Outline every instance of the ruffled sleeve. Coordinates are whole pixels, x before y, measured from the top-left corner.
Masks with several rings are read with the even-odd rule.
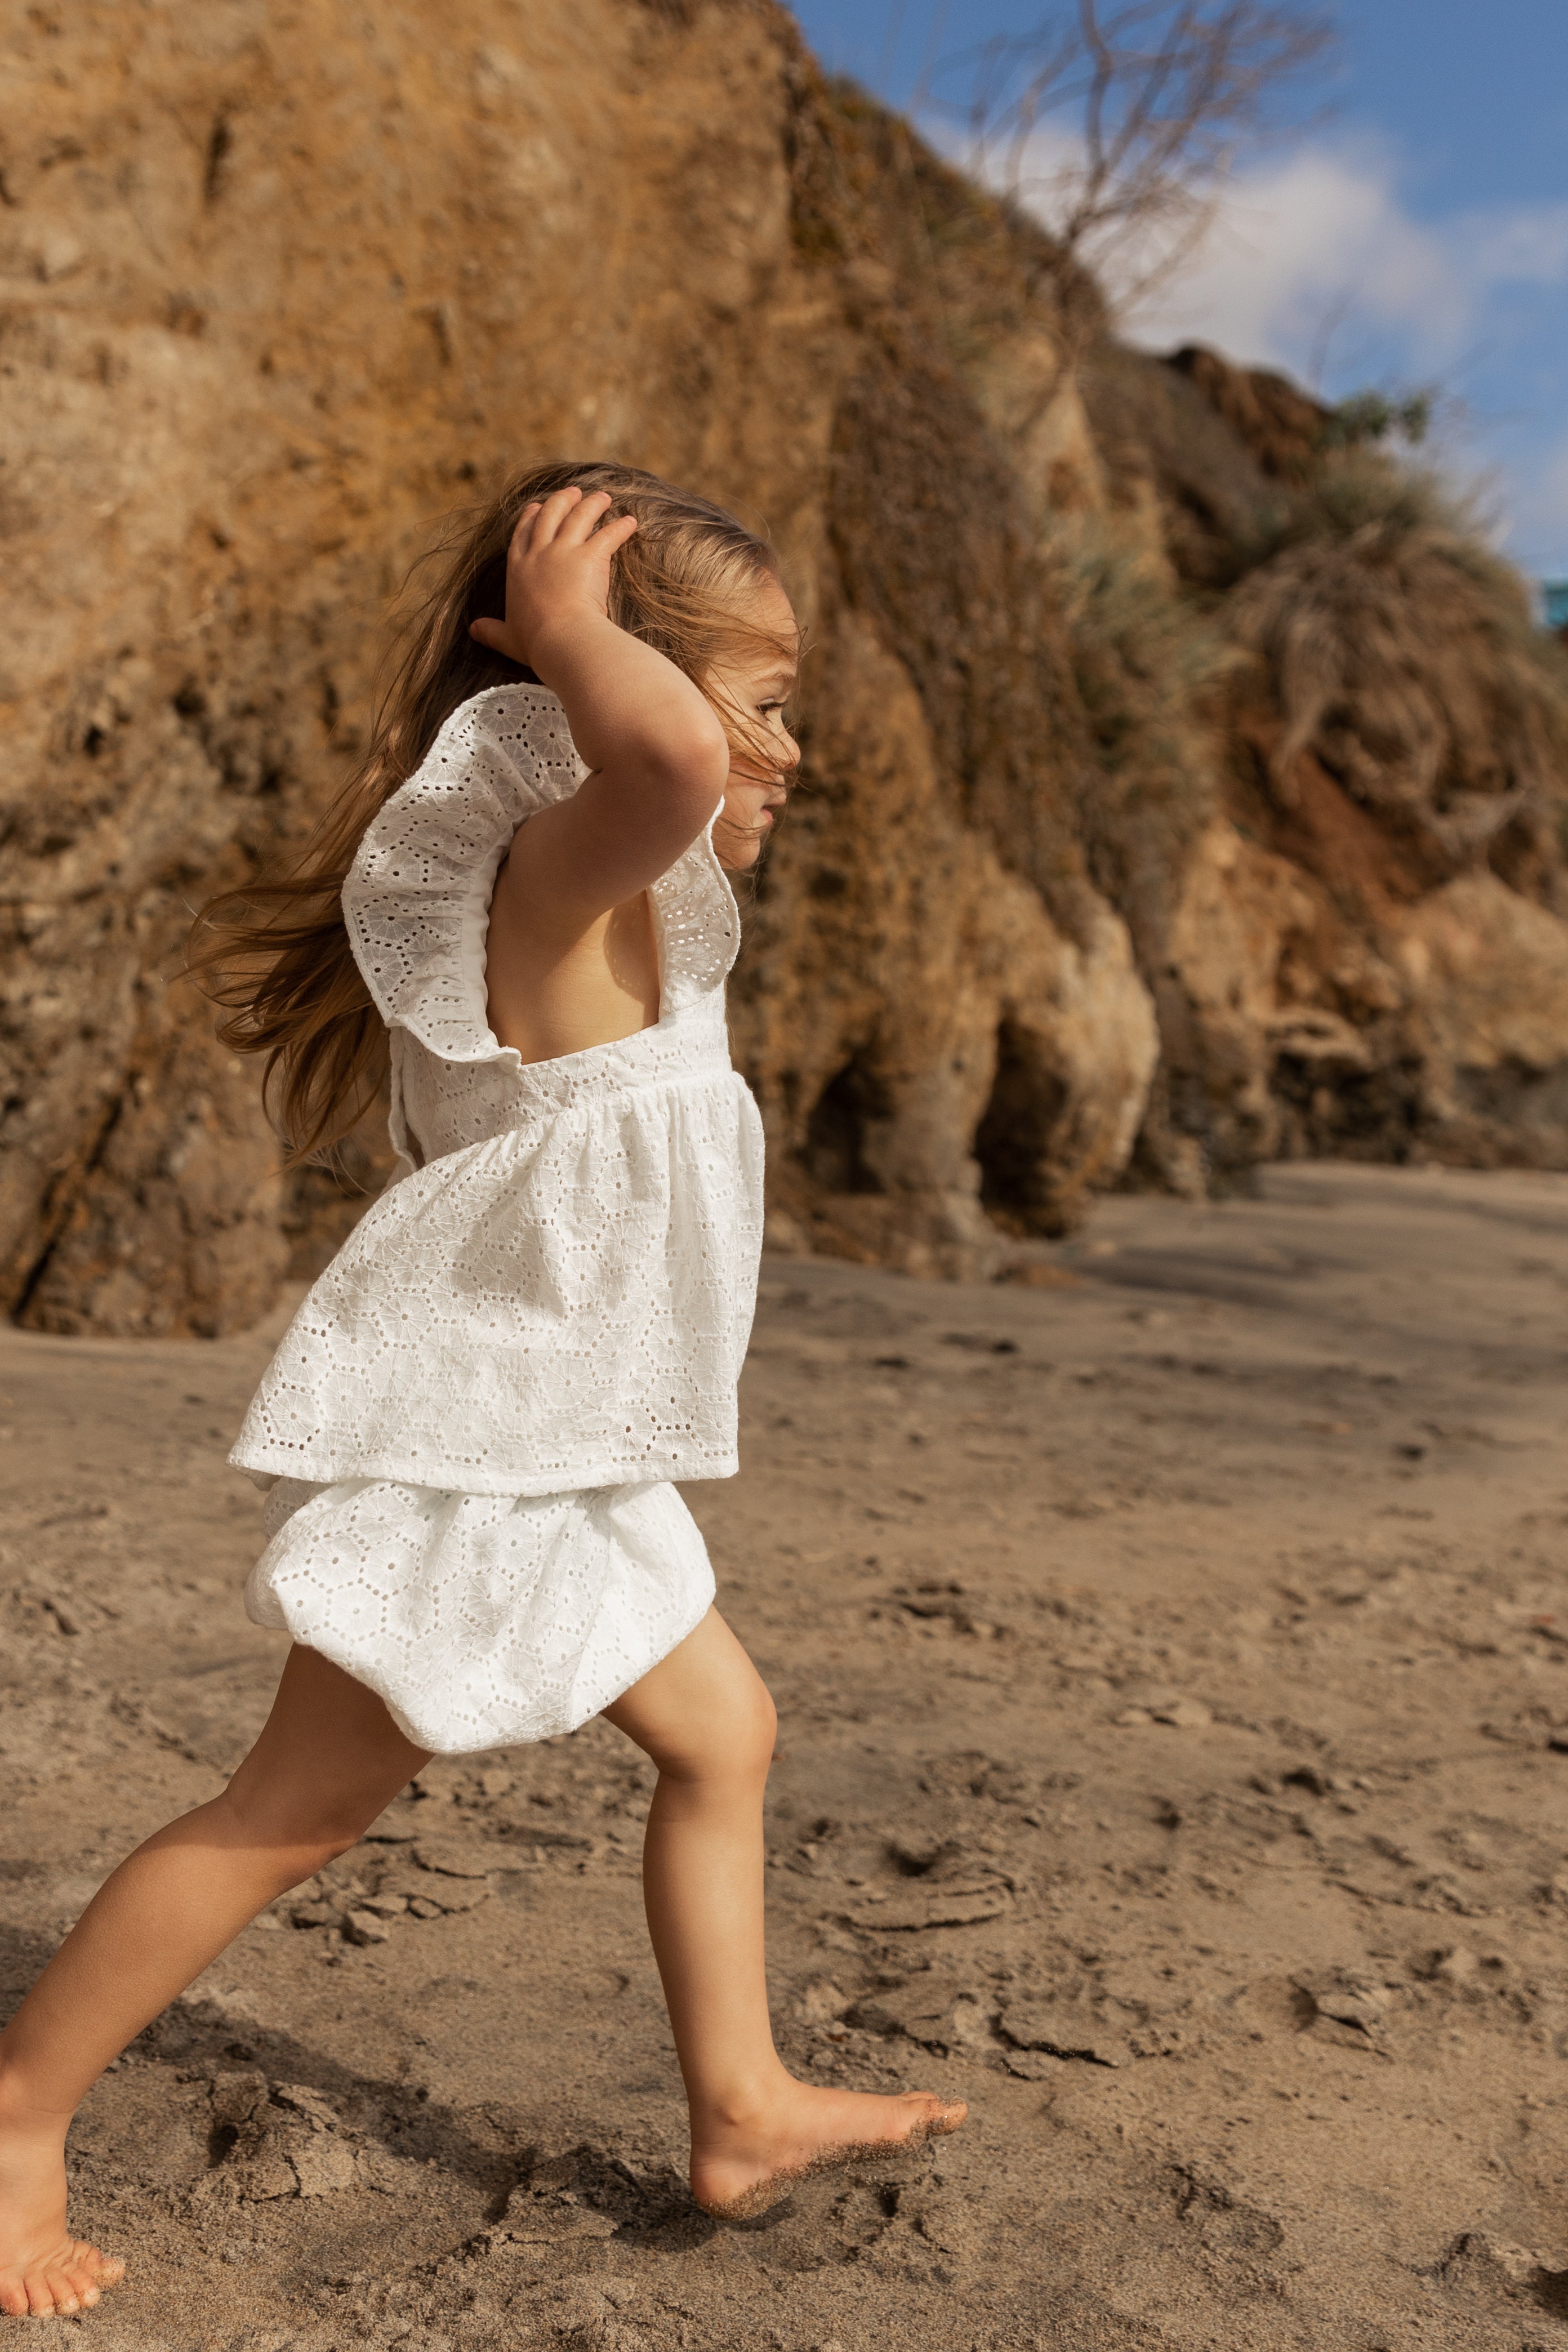
[[[714,850],[712,837],[717,814],[691,846],[649,889],[660,941],[661,1012],[673,1013],[721,987],[735,961],[741,940],[741,919],[732,889]]]
[[[479,1061],[500,1052],[486,1018],[485,954],[489,905],[497,871],[519,825],[531,814],[572,795],[586,774],[558,698],[543,686],[521,685],[489,690],[470,699],[446,722],[421,767],[392,797],[368,827],[342,895],[350,945],[375,1005],[389,1027],[405,1029],[445,1061]]]
[[[444,1062],[470,1064],[518,1056],[499,1044],[488,1024],[485,965],[490,902],[498,869],[520,824],[537,811],[571,796],[589,772],[577,751],[559,698],[543,686],[520,684],[475,696],[447,720],[418,771],[388,802],[367,829],[342,896],[352,950],[376,1007],[390,1029],[405,1031]],[[713,822],[650,888],[659,947],[662,1021],[721,986],[738,953],[742,928],[735,898],[712,846]]]

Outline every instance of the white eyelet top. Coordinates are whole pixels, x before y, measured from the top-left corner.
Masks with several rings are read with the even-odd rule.
[[[369,826],[342,898],[353,954],[392,1035],[392,1137],[399,1171],[303,1301],[252,1402],[229,1460],[263,1481],[385,1478],[475,1494],[533,1496],[599,1486],[731,1475],[737,1468],[735,1388],[752,1319],[762,1223],[763,1135],[755,1103],[729,1057],[722,989],[739,946],[739,913],[707,830],[650,889],[661,981],[658,1023],[627,1038],[531,1066],[488,1027],[484,950],[495,875],[517,829],[535,811],[571,795],[585,773],[555,695],[521,684],[479,694],[447,721],[425,761]]]

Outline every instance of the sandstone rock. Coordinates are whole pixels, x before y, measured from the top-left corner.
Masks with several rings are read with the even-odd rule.
[[[1213,1725],[1212,1710],[1201,1701],[1183,1696],[1153,1706],[1151,1711],[1154,1722],[1180,1728],[1201,1728]],[[1137,1711],[1129,1710],[1135,1717]]]
[[[390,1932],[382,1916],[365,1907],[358,1906],[342,1914],[342,1926],[345,1939],[357,1946],[366,1946],[386,1942],[389,1938]]]
[[[1568,1158],[1568,1070],[1563,1043],[1568,1032],[1568,927],[1489,872],[1458,877],[1409,909],[1396,934],[1395,958],[1410,989],[1406,1030],[1423,1067],[1423,1113],[1432,1145],[1441,1155],[1469,1164],[1496,1162],[1561,1168]]]
[[[1189,379],[1242,440],[1265,474],[1275,478],[1300,480],[1323,446],[1331,412],[1277,373],[1235,367],[1215,352],[1190,344],[1171,355],[1166,364]]]
[[[166,983],[188,908],[301,832],[361,734],[384,590],[429,517],[502,466],[546,446],[611,446],[770,515],[805,619],[823,623],[820,704],[845,745],[848,822],[779,857],[737,1003],[737,1047],[782,1146],[780,1214],[807,1196],[826,1242],[931,1271],[988,1271],[997,1249],[970,1147],[1001,1059],[1026,1129],[1013,1181],[1029,1212],[1059,1221],[1127,1156],[1155,1042],[1123,930],[1103,905],[1071,940],[976,833],[887,633],[844,597],[827,530],[834,418],[864,369],[868,320],[900,289],[897,256],[811,254],[812,160],[837,132],[783,16],[738,4],[657,17],[615,1],[538,14],[503,43],[471,5],[435,39],[401,31],[374,72],[348,16],[291,26],[253,3],[224,19],[150,27],[90,6],[59,35],[19,32],[10,56],[33,145],[7,165],[16,216],[11,268],[35,292],[12,350],[22,377],[55,387],[9,527],[25,609],[8,644],[17,973],[10,993],[9,1188],[3,1203],[7,1297],[27,1320],[61,1330],[217,1330],[255,1318],[289,1257],[310,1271],[309,1223],[342,1223],[319,1178],[280,1187],[253,1078],[209,1044],[203,1009]],[[1092,447],[1047,320],[1007,358],[990,392],[999,419],[1053,387],[1028,462],[1094,475]],[[838,971],[845,927],[822,922],[828,884],[858,873],[862,893],[897,879],[902,903]],[[783,1038],[760,981],[783,960],[812,1014],[803,1050]],[[128,85],[206,133],[171,143],[118,98]],[[47,533],[65,485],[91,524],[62,562]],[[904,754],[924,806],[889,856]],[[962,392],[942,383],[913,402],[948,401],[982,450],[985,425]],[[1041,774],[1060,763],[1037,726]]]
[[[838,620],[835,670],[820,681],[812,714],[812,758],[828,776],[858,771],[856,792],[803,801],[789,856],[757,909],[734,1022],[742,1063],[752,1075],[780,1171],[775,1181],[819,1247],[859,1253],[920,1273],[990,1273],[1002,1260],[1005,1237],[985,1212],[984,1193],[1034,1229],[1058,1230],[1076,1215],[1089,1184],[1113,1177],[1129,1156],[1159,1047],[1151,1001],[1134,968],[1125,925],[1086,887],[1079,938],[1066,936],[1031,887],[951,807],[922,703],[906,668],[858,614]],[[868,933],[878,941],[878,971],[857,979]]]
[[[484,1849],[450,1840],[419,1839],[413,1846],[413,1856],[421,1870],[460,1880],[484,1880],[495,1862]]]
[[[474,0],[365,29],[341,0],[292,18],[261,5],[147,16],[85,0],[64,18],[16,17],[5,49],[14,101],[0,257],[15,434],[4,510],[12,602],[0,686],[6,733],[0,1298],[32,1326],[67,1332],[220,1333],[262,1314],[282,1276],[313,1272],[386,1173],[385,1144],[366,1126],[346,1186],[318,1171],[280,1180],[253,1071],[215,1045],[206,1011],[174,974],[190,911],[304,835],[363,737],[386,595],[435,517],[531,455],[615,451],[768,519],[811,644],[799,698],[807,779],[748,908],[732,1036],[769,1129],[773,1246],[826,1249],[937,1276],[1000,1272],[1026,1236],[1066,1231],[1129,1165],[1191,1192],[1276,1150],[1432,1149],[1449,1157],[1568,1162],[1568,898],[1549,807],[1553,719],[1494,582],[1458,630],[1452,711],[1415,698],[1409,755],[1378,763],[1375,725],[1300,719],[1275,656],[1297,578],[1362,594],[1360,555],[1258,554],[1283,499],[1306,531],[1321,412],[1286,385],[1189,352],[1173,368],[1117,345],[1095,289],[1036,232],[816,72],[789,18],[764,1],[550,0],[500,25]],[[1464,604],[1440,530],[1406,561],[1381,524],[1378,575]],[[1456,821],[1424,779],[1440,740],[1462,805]]]

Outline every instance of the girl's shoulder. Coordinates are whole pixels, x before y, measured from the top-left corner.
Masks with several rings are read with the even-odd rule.
[[[468,812],[509,820],[512,830],[528,815],[573,793],[588,772],[573,740],[563,707],[552,690],[531,678],[512,685],[487,689],[460,705],[443,724],[420,765],[385,804],[366,832],[355,866],[384,855],[391,841],[421,823]]]
[[[489,878],[512,835],[526,817],[574,793],[588,771],[573,740],[563,707],[552,690],[536,682],[487,689],[467,700],[444,722],[418,767],[383,805],[365,829],[343,890],[344,911],[374,906],[388,887],[400,896],[411,888],[437,889],[489,861]]]

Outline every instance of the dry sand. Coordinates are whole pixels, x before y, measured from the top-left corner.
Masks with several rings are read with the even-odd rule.
[[[1317,1166],[1272,1171],[1254,1202],[1110,1201],[1039,1286],[931,1286],[834,1264],[769,1259],[744,1396],[745,1475],[693,1491],[731,1615],[781,1703],[769,1871],[776,2021],[789,2062],[819,2080],[937,2088],[972,2102],[966,2132],[917,2156],[810,2184],[763,2221],[722,2227],[685,2197],[678,2079],[640,1919],[636,1862],[647,1772],[605,1726],[543,1747],[434,1765],[377,1836],[253,1928],[103,2081],[72,2139],[77,2221],[132,2262],[129,2283],[81,2325],[100,2352],[552,2346],[942,2352],[1015,2346],[1519,2351],[1567,2345],[1568,1759],[1567,1598],[1563,1584],[1568,1181]],[[0,1969],[9,2000],[129,1842],[212,1790],[262,1717],[280,1645],[243,1621],[236,1588],[257,1546],[258,1500],[221,1459],[268,1337],[206,1345],[65,1342],[4,1336],[6,1859],[0,1865]]]

